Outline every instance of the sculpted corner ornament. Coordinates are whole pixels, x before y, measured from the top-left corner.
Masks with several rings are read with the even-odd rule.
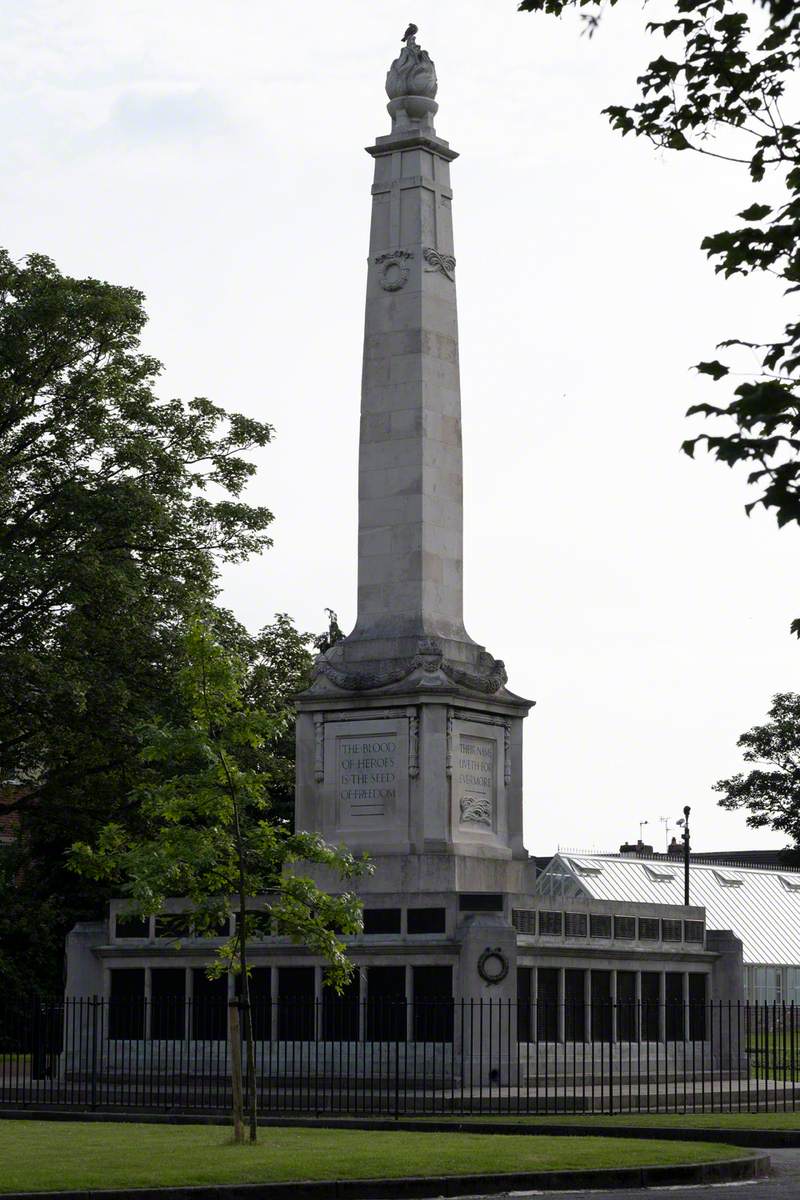
[[[441,670],[451,681],[464,687],[490,694],[496,692],[507,683],[507,674],[503,661],[494,659],[489,653],[484,651],[479,657],[477,672],[458,667],[446,662],[442,662]]]
[[[487,947],[479,957],[477,967],[479,975],[485,982],[491,985],[500,983],[507,976],[509,968],[508,960],[500,948],[493,948]]]
[[[418,671],[433,684],[438,676],[440,682],[448,681],[464,688],[486,694],[496,693],[507,683],[505,664],[484,650],[479,654],[475,669],[458,666],[446,660],[441,644],[433,637],[419,640],[416,655],[400,661],[397,666],[384,671],[347,671],[335,665],[325,653],[318,656],[313,663],[313,680],[323,676],[344,691],[358,692],[381,688],[387,688],[407,680],[409,676]]]
[[[413,258],[413,253],[403,250],[397,250],[380,254],[374,258],[374,264],[381,268],[379,272],[379,284],[385,291],[393,291],[400,290],[408,280],[409,272],[408,266],[404,265],[406,261]]]
[[[423,249],[423,256],[426,262],[430,264],[426,269],[427,273],[437,271],[442,273],[450,280],[454,282],[456,277],[454,275],[456,263],[455,256],[443,254],[431,247]]]

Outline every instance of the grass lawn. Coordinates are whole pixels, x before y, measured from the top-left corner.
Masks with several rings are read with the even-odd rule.
[[[555,1118],[540,1118],[541,1122],[576,1123],[584,1124],[598,1122],[606,1124],[629,1126],[697,1128],[704,1129],[751,1129],[800,1130],[800,1111],[795,1112],[723,1113],[638,1114],[634,1115],[594,1116]]]
[[[228,1127],[0,1120],[0,1191],[23,1191],[190,1185],[324,1179],[344,1179],[610,1167],[705,1162],[747,1154],[724,1145],[593,1138],[487,1136],[455,1133],[438,1134],[301,1128],[262,1128],[256,1146],[233,1146]]]
[[[593,1124],[656,1128],[741,1129],[800,1130],[800,1109],[796,1112],[677,1113],[623,1114],[608,1115],[590,1114],[556,1116],[552,1115],[485,1115],[433,1118],[437,1120],[451,1120],[455,1122],[505,1123],[542,1125],[551,1124],[564,1125],[577,1124],[583,1127]]]

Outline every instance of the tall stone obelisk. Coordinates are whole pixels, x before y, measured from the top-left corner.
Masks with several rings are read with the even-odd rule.
[[[367,285],[362,387],[359,474],[358,613],[354,631],[317,660],[313,685],[298,699],[296,824],[377,857],[402,855],[419,888],[435,879],[447,890],[467,887],[521,890],[529,878],[522,838],[522,722],[531,704],[507,691],[505,667],[468,636],[463,623],[463,525],[460,387],[450,164],[458,156],[435,131],[437,81],[433,61],[416,42],[413,30],[386,78],[392,129],[367,150],[375,162]]]

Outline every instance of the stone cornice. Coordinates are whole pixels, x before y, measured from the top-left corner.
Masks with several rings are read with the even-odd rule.
[[[433,692],[408,691],[389,694],[385,693],[313,694],[303,693],[292,698],[296,707],[300,712],[317,711],[333,712],[351,710],[355,707],[364,712],[373,709],[392,709],[410,706],[436,704],[459,708],[460,715],[472,707],[476,713],[490,712],[499,716],[518,717],[523,713],[527,713],[536,703],[506,691],[504,697],[490,696],[470,697],[460,690],[451,689]]]
[[[449,162],[455,160],[459,155],[445,140],[422,133],[414,133],[406,136],[379,138],[374,145],[365,147],[366,152],[375,158],[398,151],[422,148],[432,152]]]

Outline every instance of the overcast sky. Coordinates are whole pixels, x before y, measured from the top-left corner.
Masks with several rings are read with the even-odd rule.
[[[415,20],[440,77],[437,129],[461,154],[453,169],[464,422],[466,622],[470,635],[506,662],[511,689],[538,702],[526,725],[526,844],[539,855],[561,846],[609,849],[639,832],[664,843],[658,819],[691,804],[697,849],[782,844],[717,808],[711,784],[738,767],[737,735],[764,717],[773,692],[797,688],[798,647],[787,628],[800,611],[797,533],[777,531],[768,515],[744,516],[744,480],[712,462],[680,455],[688,404],[725,395],[688,369],[725,337],[768,338],[786,315],[778,296],[763,284],[717,280],[698,247],[703,235],[724,227],[753,198],[742,169],[696,156],[668,154],[609,132],[601,107],[631,100],[649,49],[639,4],[608,13],[595,39],[580,38],[578,20],[516,14],[514,0],[293,0],[68,0],[0,0],[0,108],[2,241],[15,256],[44,251],[65,271],[137,286],[147,295],[146,349],[164,361],[163,394],[201,394],[273,422],[277,440],[262,454],[250,497],[275,511],[273,551],[224,575],[224,600],[252,630],[285,610],[304,628],[320,630],[329,605],[348,631],[355,618],[357,442],[363,309],[372,163],[362,148],[389,129],[383,82],[407,21]]]

